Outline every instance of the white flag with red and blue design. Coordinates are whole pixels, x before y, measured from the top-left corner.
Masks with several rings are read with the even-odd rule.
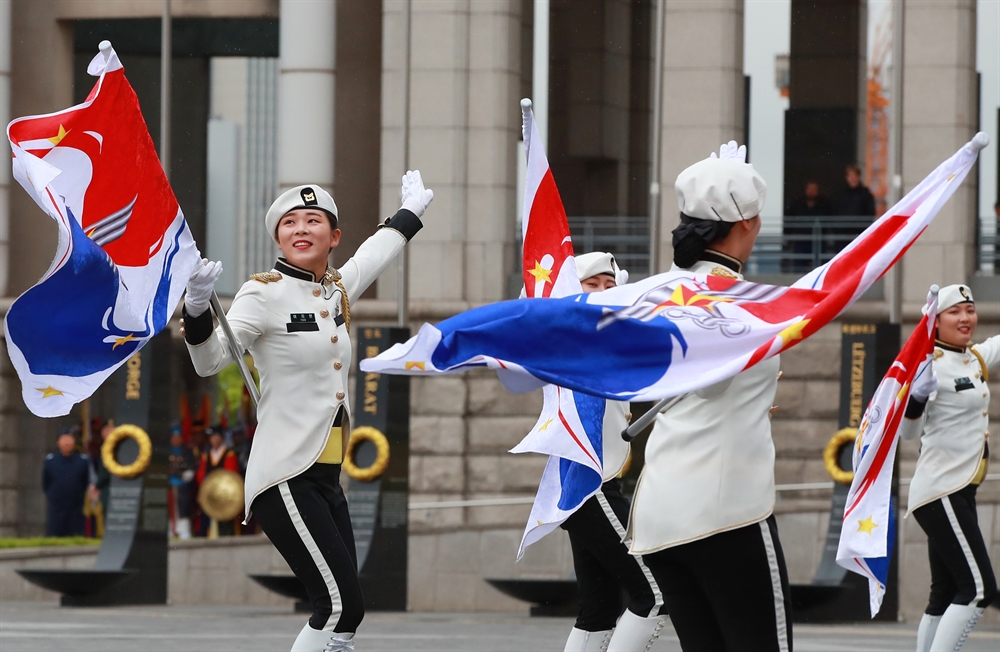
[[[42,279],[13,302],[4,320],[9,355],[20,378],[25,405],[36,415],[46,417],[66,415],[75,404],[89,397],[110,374],[166,326],[200,257],[186,222],[157,157],[135,94],[114,51],[106,41],[87,71],[99,79],[84,103],[56,113],[15,119],[6,128],[13,154],[13,176],[59,228],[56,255]]]
[[[515,453],[533,452],[549,455],[516,558],[521,559],[525,548],[555,529],[600,488],[603,474],[603,422],[606,400],[547,384],[543,389],[543,406],[539,419],[528,435],[510,452]],[[533,116],[530,100],[522,100],[523,136],[527,158],[522,229],[523,248],[522,261],[524,296],[531,298],[554,298],[580,294],[582,290],[575,267],[574,252],[567,219]]]
[[[433,325],[425,324],[414,337],[360,363],[362,371],[397,374],[430,374],[451,373],[482,366],[506,369],[499,379],[512,391],[524,391],[547,383],[613,400],[649,401],[680,395],[719,382],[787,349],[821,329],[853,303],[901,257],[928,226],[971,169],[989,138],[982,132],[945,161],[828,263],[810,272],[790,287],[771,286],[720,276],[673,271],[602,292],[558,298],[507,301],[475,308]]]
[[[937,309],[937,293],[935,287],[928,297],[923,318],[911,335],[880,383],[863,416],[854,448],[853,461],[854,477],[846,500],[837,556],[838,564],[869,579],[871,617],[879,612],[885,592],[890,560],[896,537],[896,509],[891,497],[892,476],[899,435],[911,387],[917,378],[934,372],[932,367]]]

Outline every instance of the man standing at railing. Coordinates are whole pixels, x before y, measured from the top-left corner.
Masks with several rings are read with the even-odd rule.
[[[854,216],[875,217],[875,201],[871,192],[861,181],[861,170],[856,164],[846,166],[846,182],[847,186],[842,192],[838,199],[837,206],[837,215],[844,216]]]
[[[803,220],[786,219],[783,226],[784,250],[789,255],[785,258],[782,271],[787,272],[806,272],[816,266],[813,256],[814,250],[813,226]],[[804,194],[790,203],[785,213],[786,217],[799,218],[812,218],[812,220],[821,220],[833,214],[833,208],[828,198],[821,194],[819,185],[816,181],[810,180],[806,182]]]

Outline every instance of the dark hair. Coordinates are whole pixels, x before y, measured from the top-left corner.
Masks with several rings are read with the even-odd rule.
[[[727,237],[735,223],[700,219],[681,213],[680,217],[681,222],[672,232],[672,243],[674,251],[674,261],[680,268],[687,268],[697,262],[708,245],[715,241]]]
[[[861,176],[861,169],[859,165],[851,163],[845,166],[845,173],[851,171],[852,171]]]

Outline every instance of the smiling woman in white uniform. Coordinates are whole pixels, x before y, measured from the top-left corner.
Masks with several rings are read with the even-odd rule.
[[[339,270],[327,267],[328,255],[339,243],[338,210],[330,194],[315,185],[299,186],[279,195],[266,214],[265,225],[283,253],[271,271],[253,275],[236,295],[227,316],[241,349],[249,350],[260,373],[261,396],[258,411],[258,423],[248,463],[245,482],[246,514],[252,513],[306,589],[315,610],[291,647],[293,652],[353,651],[353,636],[365,613],[357,572],[356,550],[347,505],[339,480],[350,415],[348,375],[351,364],[350,304],[377,278],[421,227],[420,218],[434,194],[424,188],[419,172],[409,172],[402,179],[402,207],[377,230]],[[202,377],[216,374],[233,361],[224,333],[214,329],[208,300],[221,270],[219,263],[205,261],[188,282],[184,313],[185,338],[196,370]]]
[[[646,463],[634,496],[630,521],[631,553],[642,557],[663,592],[666,607],[684,652],[785,651],[791,650],[788,579],[774,518],[774,449],[769,418],[777,386],[779,359],[777,355],[723,382],[688,395],[657,417],[645,449]],[[742,279],[742,266],[750,254],[760,228],[759,214],[765,201],[766,183],[745,161],[745,150],[733,142],[722,147],[721,158],[708,158],[685,169],[675,181],[682,222],[673,232],[674,270]]]
[[[978,522],[976,492],[986,473],[989,454],[988,440],[989,372],[1000,366],[1000,335],[979,344],[971,345],[978,319],[971,290],[967,285],[949,285],[939,291],[936,341],[932,376],[914,381],[901,434],[906,440],[920,436],[920,453],[909,489],[908,510],[927,534],[931,579],[930,598],[918,628],[917,651],[959,650],[984,610],[997,596],[997,584]]]

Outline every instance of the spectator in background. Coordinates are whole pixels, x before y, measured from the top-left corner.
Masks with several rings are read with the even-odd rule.
[[[43,487],[47,500],[46,536],[83,536],[85,527],[83,507],[88,487],[92,487],[90,480],[91,469],[89,457],[76,450],[77,437],[73,431],[64,431],[57,440],[58,453],[50,453],[45,459],[43,467]]]
[[[103,463],[102,452],[103,443],[115,428],[114,420],[109,420],[93,430],[98,436],[92,436],[90,452],[95,479],[92,493],[98,497],[101,503],[104,516],[108,514],[108,504],[110,493],[111,474],[105,467]],[[96,420],[99,424],[101,420]]]
[[[875,201],[871,191],[861,183],[861,170],[857,165],[851,164],[845,168],[845,178],[847,186],[842,192],[838,199],[836,214],[840,216],[859,216],[875,218]]]
[[[816,262],[812,257],[814,251],[813,220],[834,215],[832,203],[821,193],[819,184],[814,181],[807,181],[803,195],[792,202],[788,207],[785,214],[788,219],[784,220],[783,233],[785,242],[783,250],[793,255],[785,258],[782,272],[803,272],[811,270]],[[813,218],[811,219],[795,219],[797,218]]]
[[[194,500],[195,474],[198,464],[190,449],[185,446],[180,428],[173,430],[171,436],[169,458],[169,475],[168,479],[172,506],[172,521],[174,532],[180,539],[189,539],[192,533],[191,526],[191,517]]]

